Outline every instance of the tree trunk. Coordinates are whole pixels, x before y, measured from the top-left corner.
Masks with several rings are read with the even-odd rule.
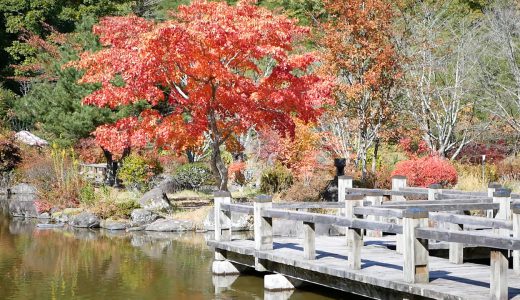
[[[193,152],[194,151],[192,151],[188,149],[187,151],[186,149],[186,154],[188,159],[188,163],[194,163],[195,161],[195,156]]]
[[[220,146],[218,143],[212,142],[211,144],[212,148],[211,159],[211,163],[210,161],[212,171],[214,175],[217,185],[218,189],[222,191],[228,191],[227,182],[228,184],[228,170],[222,159],[221,155]]]
[[[104,181],[107,186],[119,187],[121,185],[120,184],[117,177],[117,172],[119,168],[119,161],[113,159],[113,156],[111,152],[103,148],[102,148],[105,158],[107,162],[107,170],[105,175],[105,179]],[[123,154],[121,160],[122,160],[130,154],[130,150],[131,149],[127,148],[123,151]]]
[[[375,174],[377,170],[377,161],[379,146],[379,138],[376,138],[374,146],[374,151],[372,163],[371,172]]]

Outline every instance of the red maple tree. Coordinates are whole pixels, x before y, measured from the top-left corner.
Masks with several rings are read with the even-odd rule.
[[[95,135],[99,145],[113,153],[121,153],[130,146],[139,146],[148,143],[181,151],[201,143],[204,137],[209,138],[212,150],[211,166],[221,190],[227,189],[228,171],[221,157],[221,148],[232,136],[243,132],[252,127],[270,127],[282,132],[294,132],[293,115],[306,122],[314,120],[321,112],[322,105],[330,99],[330,82],[308,72],[316,61],[315,55],[299,51],[295,45],[308,34],[308,29],[296,25],[296,21],[255,6],[247,1],[240,1],[235,7],[221,2],[195,1],[188,6],[180,6],[169,21],[158,23],[134,16],[104,18],[94,29],[104,47],[101,51],[83,53],[79,61],[71,65],[85,70],[82,83],[101,83],[101,88],[85,98],[83,103],[103,107],[116,108],[145,100],[152,106],[138,116],[122,119],[115,124],[105,125],[96,130]]]

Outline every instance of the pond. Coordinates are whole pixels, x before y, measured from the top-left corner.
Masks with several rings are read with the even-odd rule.
[[[264,299],[263,278],[255,273],[241,275],[227,288],[214,288],[214,279],[210,271],[213,258],[213,251],[206,246],[206,240],[210,235],[201,233],[153,233],[143,232],[131,233],[96,230],[64,228],[60,229],[37,229],[35,220],[10,219],[2,209],[6,204],[5,199],[0,199],[0,299]],[[303,290],[295,290],[289,299],[324,299],[351,298],[354,296],[314,286]]]

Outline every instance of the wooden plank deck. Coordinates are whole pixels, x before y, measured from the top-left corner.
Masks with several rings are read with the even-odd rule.
[[[403,281],[403,256],[381,244],[390,242],[384,237],[379,243],[377,238],[368,238],[361,252],[362,266],[361,270],[354,270],[347,267],[347,250],[345,237],[333,237],[324,236],[316,238],[316,260],[304,260],[303,240],[296,238],[274,238],[274,250],[256,251],[253,240],[209,241],[209,245],[222,250],[226,250],[230,261],[254,267],[254,257],[267,261],[265,265],[270,267],[269,271],[349,292],[362,294],[370,297],[387,299],[401,297],[393,293],[408,294],[417,298],[452,299],[490,299],[490,266],[471,263],[453,264],[446,259],[434,257],[429,257],[430,279],[429,284],[411,284]],[[508,277],[509,287],[508,291],[510,299],[520,299],[520,276],[514,274],[513,270],[508,270]],[[237,255],[243,258],[237,259]],[[386,298],[385,292],[389,293]]]

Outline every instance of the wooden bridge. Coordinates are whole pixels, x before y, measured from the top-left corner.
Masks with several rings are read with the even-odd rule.
[[[398,176],[392,178],[392,190],[352,189],[352,177],[340,176],[339,181],[338,202],[296,203],[273,203],[268,196],[258,196],[252,204],[233,204],[228,192],[215,193],[215,238],[207,243],[215,248],[215,259],[212,272],[217,276],[237,275],[247,267],[275,275],[265,275],[265,290],[281,290],[293,288],[302,283],[316,284],[376,299],[520,299],[520,202],[515,201],[520,198],[496,184],[490,184],[487,193],[469,192],[442,189],[439,185],[433,185],[428,188],[406,188],[406,178]],[[229,227],[231,212],[254,215],[254,239],[234,239]],[[273,236],[273,221],[289,220],[303,224],[303,237],[283,237]],[[345,229],[346,236],[316,236],[316,224],[326,224]],[[468,263],[468,249],[488,250],[489,264]],[[446,258],[431,255],[432,250],[447,247],[449,254]],[[317,209],[322,213],[310,213],[308,209]]]

